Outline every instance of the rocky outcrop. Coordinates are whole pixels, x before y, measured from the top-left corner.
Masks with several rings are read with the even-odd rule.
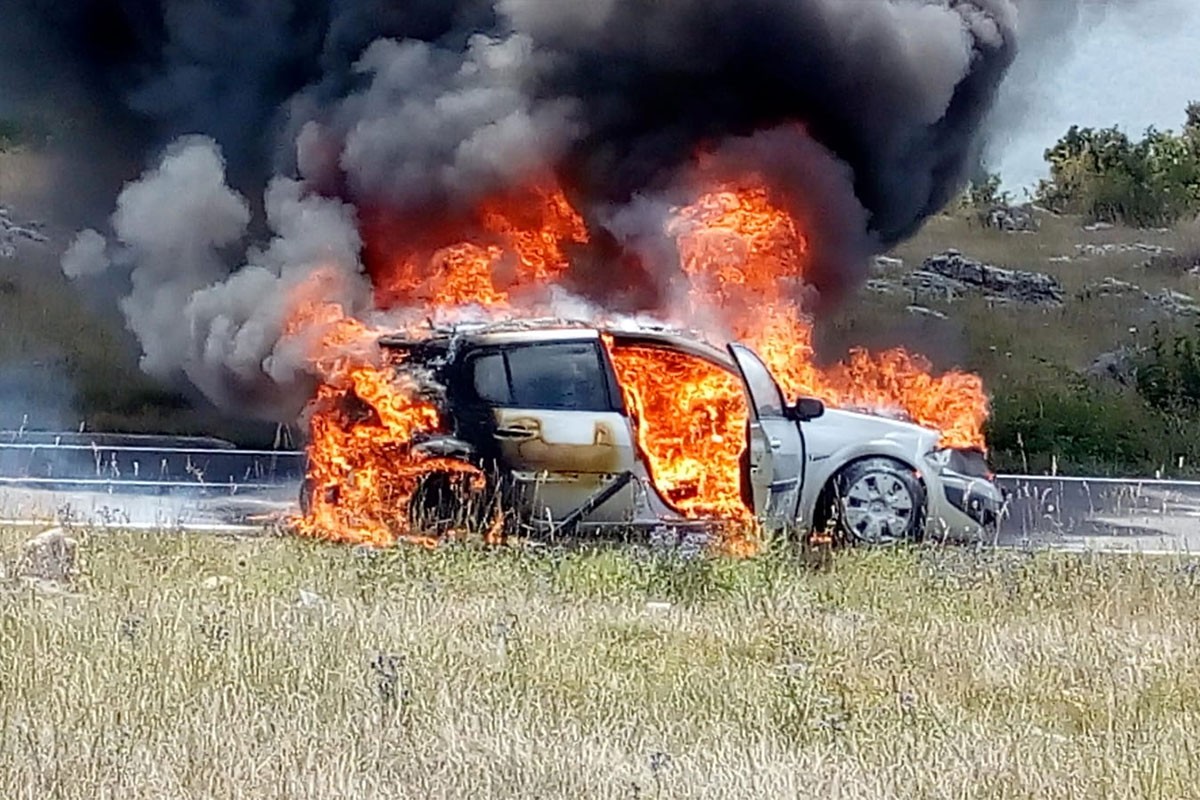
[[[1044,273],[1007,269],[986,264],[966,257],[954,249],[926,259],[921,268],[893,279],[876,266],[876,276],[866,282],[866,290],[880,294],[902,294],[910,296],[917,306],[916,300],[936,300],[953,302],[969,295],[982,296],[993,304],[1021,303],[1053,307],[1062,305],[1064,298],[1063,287],[1054,277]]]
[[[1169,315],[1176,316],[1195,316],[1200,315],[1200,303],[1192,296],[1184,293],[1163,288],[1160,292],[1146,294],[1147,299]]]
[[[1147,303],[1170,316],[1200,316],[1200,301],[1188,294],[1168,289],[1153,292],[1145,291],[1138,285],[1109,276],[1101,280],[1087,285],[1076,295],[1080,300],[1101,297],[1134,297]]]
[[[1059,307],[1064,302],[1064,291],[1057,279],[1045,273],[1008,269],[986,264],[966,257],[956,250],[949,250],[924,261],[922,269],[912,274],[915,287],[927,287],[952,299],[954,294],[959,296],[969,293],[981,294],[992,300]]]
[[[1087,243],[1074,245],[1078,256],[1089,257],[1099,257],[1134,253],[1147,256],[1152,259],[1168,254],[1174,253],[1174,249],[1169,247],[1141,242],[1134,242],[1130,243],[1107,243],[1099,244]]]
[[[1031,206],[1019,206],[997,205],[988,209],[982,216],[985,227],[1012,233],[1030,233],[1040,231],[1040,225],[1035,217]]]

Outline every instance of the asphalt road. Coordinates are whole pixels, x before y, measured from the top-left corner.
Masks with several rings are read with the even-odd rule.
[[[1006,516],[996,543],[1001,545],[1124,551],[1200,553],[1200,482],[1034,477],[1002,477],[999,482],[1010,496]]]
[[[989,544],[1005,547],[1049,548],[1067,550],[1130,551],[1161,553],[1200,553],[1200,482],[1132,481],[1012,476],[999,479],[1011,499],[998,535]],[[0,478],[0,524],[51,524],[62,519],[93,526],[200,531],[253,531],[295,512],[298,485],[294,480],[272,485],[198,487],[186,484],[164,485],[152,492],[142,487],[131,489],[120,484],[69,486],[18,485]]]

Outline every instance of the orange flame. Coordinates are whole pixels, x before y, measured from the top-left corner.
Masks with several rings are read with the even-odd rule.
[[[407,509],[419,479],[430,471],[466,472],[480,482],[483,476],[474,468],[458,462],[423,457],[412,450],[416,433],[440,428],[441,420],[435,405],[422,397],[416,382],[386,362],[376,340],[383,333],[347,315],[339,305],[318,300],[333,273],[318,271],[294,292],[284,335],[310,336],[311,362],[321,381],[308,409],[310,442],[306,489],[310,501],[304,515],[291,520],[298,533],[327,540],[385,546],[403,539],[432,546],[435,541],[412,530]]]
[[[622,347],[610,345],[615,369],[636,429],[638,446],[647,462],[652,479],[663,499],[688,518],[717,518],[746,521],[751,513],[742,499],[739,460],[746,434],[747,412],[742,386],[734,375],[706,361],[674,351],[650,347]]]
[[[746,342],[758,352],[791,397],[817,397],[833,407],[897,413],[921,425],[941,431],[943,446],[985,449],[983,427],[988,415],[988,401],[980,377],[955,370],[934,378],[929,361],[899,348],[873,355],[863,350],[851,351],[848,361],[823,369],[814,362],[812,318],[803,310],[804,272],[807,242],[790,216],[772,203],[765,188],[753,183],[737,192],[727,188],[701,196],[694,204],[681,210],[667,230],[677,241],[683,270],[690,278],[689,300],[693,317],[716,316],[735,339]]]

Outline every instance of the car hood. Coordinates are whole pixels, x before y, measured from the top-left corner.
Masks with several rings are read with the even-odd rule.
[[[804,423],[804,431],[810,435],[819,434],[821,439],[831,446],[886,439],[893,441],[920,452],[924,448],[933,449],[941,437],[939,432],[908,422],[873,414],[839,409],[827,408],[825,414],[814,420]]]

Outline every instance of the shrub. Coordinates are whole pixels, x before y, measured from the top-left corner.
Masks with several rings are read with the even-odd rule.
[[[999,174],[993,173],[988,173],[983,176],[972,180],[959,198],[959,206],[961,210],[972,211],[985,214],[994,207],[1011,204],[1012,199],[1011,194],[1001,189],[1002,180]]]
[[[1044,154],[1051,167],[1051,180],[1041,182],[1037,194],[1039,202],[1057,212],[1081,214],[1095,221],[1122,222],[1137,226],[1165,226],[1200,211],[1200,103],[1188,107],[1186,126],[1180,135],[1149,128],[1141,140],[1135,142],[1117,128],[1095,129],[1073,126],[1061,140]]]
[[[1097,385],[1079,377],[1060,383],[1031,383],[1009,387],[995,395],[988,434],[994,466],[1001,471],[1046,472],[1056,463],[1061,472],[1116,474],[1141,472],[1160,461],[1166,445],[1159,422],[1135,394]]]
[[[1136,377],[1137,390],[1150,406],[1161,413],[1178,416],[1194,417],[1200,414],[1200,325],[1191,331],[1168,336],[1158,328],[1154,329],[1152,344],[1137,364]]]

